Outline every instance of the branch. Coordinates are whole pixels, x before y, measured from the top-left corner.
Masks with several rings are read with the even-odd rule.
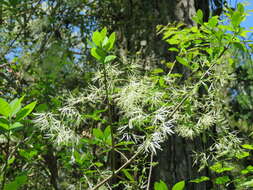
[[[115,174],[110,176],[106,178],[95,186],[96,187],[94,187],[89,190],[95,190],[102,186],[102,185],[114,177],[114,175],[116,175],[123,169],[129,165],[143,150],[143,148],[141,149],[142,148],[138,149],[138,151],[126,162],[117,170],[113,173]]]
[[[154,153],[153,152],[151,153],[150,166],[148,180],[148,182],[146,190],[149,190],[150,189],[150,185],[152,173],[153,165],[153,161]]]
[[[102,186],[105,183],[114,177],[115,174],[116,176],[119,172],[130,164],[131,164],[134,159],[144,150],[144,146],[143,148],[139,148],[137,152],[126,162],[120,168],[114,172],[114,175],[112,175],[106,178],[99,183],[94,187],[89,190],[95,190]],[[172,117],[176,112],[183,104],[191,95],[190,91],[189,93],[187,93],[181,101],[176,107],[173,111],[168,117]],[[207,70],[201,77],[198,82],[197,82],[195,86],[199,85],[200,82],[207,76],[210,71],[217,63],[217,61],[215,61]],[[228,44],[223,50],[217,58],[217,60],[221,58],[228,49],[230,45],[230,41]],[[151,168],[150,171],[151,172],[152,172]],[[149,177],[152,175],[150,174],[148,175],[150,175]],[[192,90],[191,91],[192,93]]]

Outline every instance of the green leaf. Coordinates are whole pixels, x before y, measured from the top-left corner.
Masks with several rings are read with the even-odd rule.
[[[23,126],[24,125],[19,122],[15,122],[15,123],[10,125],[10,130],[15,130],[19,129],[23,127]]]
[[[94,164],[98,167],[102,167],[104,164],[100,162],[95,162]]]
[[[242,151],[244,152],[237,153],[236,156],[238,159],[242,159],[249,156],[250,155],[249,152]]]
[[[132,175],[125,169],[122,170],[124,174],[130,181],[134,181],[134,179]]]
[[[154,186],[154,190],[168,190],[167,186],[161,179],[159,182],[155,182]]]
[[[211,170],[217,173],[221,173],[226,171],[230,171],[234,169],[234,167],[223,167],[221,163],[219,162],[216,163],[212,166],[210,168]]]
[[[17,185],[16,181],[11,181],[13,182],[9,182],[9,183],[5,185],[4,190],[18,190],[18,183]]]
[[[234,12],[231,18],[231,22],[234,27],[238,27],[243,19],[243,17],[240,12]]]
[[[111,134],[111,127],[109,126],[108,125],[104,131],[104,134],[105,138],[109,137]]]
[[[185,58],[182,58],[178,56],[176,56],[176,60],[183,65],[189,68],[191,68],[191,67],[188,62]]]
[[[26,117],[32,112],[36,105],[37,101],[35,101],[27,105],[23,108],[16,114],[16,118],[15,121],[19,121],[25,118]]]
[[[105,61],[103,62],[108,63],[114,60],[115,58],[116,60],[116,56],[112,55],[107,56],[105,57]]]
[[[93,130],[93,134],[96,138],[101,139],[103,138],[104,134],[101,129],[97,128],[94,128]]]
[[[102,35],[99,33],[101,32],[95,31],[92,36],[92,41],[97,45],[95,46],[101,47],[101,43],[103,39]]]
[[[101,56],[98,54],[96,50],[98,49],[96,48],[92,48],[91,51],[91,55],[96,59],[99,61],[101,60]]]
[[[218,184],[225,184],[230,181],[230,180],[229,176],[221,176],[223,177],[219,177],[215,179],[215,183]]]
[[[27,159],[28,160],[30,160],[39,153],[38,152],[37,150],[33,150],[29,151],[22,149],[21,149],[17,152],[19,152],[19,155]]]
[[[163,73],[165,71],[163,69],[159,68],[152,70],[152,74],[156,74]]]
[[[177,183],[173,186],[172,190],[183,190],[185,186],[185,181],[181,181]]]
[[[0,118],[0,130],[7,131],[9,130],[10,126],[9,125],[9,121],[3,118]]]
[[[10,116],[11,117],[13,117],[19,110],[20,112],[21,107],[21,103],[24,97],[24,96],[19,99],[17,99],[17,98],[10,102],[10,104],[9,104],[11,109]]]
[[[212,28],[216,27],[216,26],[218,23],[218,16],[213,16],[215,17],[210,18],[208,22],[208,25]]]
[[[170,76],[168,77],[175,78],[181,78],[182,76],[182,74],[178,73],[173,73],[168,75]]]
[[[237,6],[237,11],[241,13],[242,14],[245,12],[244,7],[245,6],[241,3],[238,3]]]
[[[8,161],[8,165],[11,165],[15,160],[15,156],[12,156]]]
[[[107,49],[109,45],[107,44],[109,44],[108,41],[109,40],[107,36],[106,36],[103,41],[102,43],[102,47],[106,49]]]
[[[103,42],[106,37],[107,32],[107,28],[105,26],[100,33],[101,37],[101,42]]]
[[[246,149],[253,150],[253,145],[248,144],[245,144],[241,146]]]
[[[190,180],[190,182],[195,183],[199,183],[210,180],[210,178],[205,176],[202,176],[198,178],[193,180]]]
[[[246,169],[250,172],[253,172],[253,166],[252,165],[249,165],[249,167],[248,165]]]
[[[15,178],[14,181],[11,182],[7,184],[6,185],[4,189],[5,190],[17,190],[21,188],[21,187],[27,183],[27,175],[23,174],[24,175],[20,175]]]
[[[110,44],[108,48],[108,52],[109,51],[112,49],[113,49],[116,39],[116,35],[114,31],[110,36],[108,42]]]
[[[173,47],[171,48],[170,48],[167,50],[174,52],[179,52],[179,50],[177,48]]]
[[[103,50],[100,48],[96,48],[96,52],[100,57],[99,61],[102,62],[103,62],[103,61],[106,57],[107,53]]]
[[[0,114],[6,117],[9,117],[11,110],[11,108],[9,104],[4,99],[0,98]]]
[[[196,17],[195,21],[200,24],[203,23],[203,14],[202,10],[199,9],[196,14],[196,15],[195,19]]]
[[[129,145],[136,144],[132,141],[123,141],[119,143],[114,146],[120,146]]]
[[[49,109],[47,104],[39,104],[38,107],[37,105],[35,110],[38,112],[45,112],[49,110]]]

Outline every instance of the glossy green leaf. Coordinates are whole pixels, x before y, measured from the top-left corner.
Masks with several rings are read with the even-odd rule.
[[[102,139],[104,136],[104,134],[101,129],[97,128],[94,128],[93,131],[93,136],[94,136],[99,139]]]
[[[234,12],[231,18],[231,22],[234,27],[238,27],[243,19],[243,18],[240,12]]]
[[[108,41],[110,45],[109,44],[108,51],[109,51],[114,48],[114,46],[116,39],[116,35],[114,31],[110,36]]]
[[[5,99],[0,98],[0,115],[2,115],[6,117],[9,117],[11,110],[11,108],[7,101],[3,100]]]
[[[184,190],[185,186],[185,181],[181,181],[177,183],[173,186],[172,190]]]
[[[217,184],[221,184],[219,185],[224,184],[225,184],[230,181],[230,180],[229,176],[221,176],[223,177],[219,177],[215,179],[215,183]]]
[[[16,118],[15,121],[19,121],[25,118],[26,117],[32,112],[36,105],[37,101],[35,101],[27,105],[23,108],[16,114]]]
[[[209,181],[210,179],[211,178],[204,176],[202,176],[198,178],[193,180],[190,180],[190,182],[195,183],[200,183],[205,181]]]
[[[15,156],[12,156],[12,157],[8,159],[8,165],[12,165],[10,164],[14,163],[15,159]]]
[[[103,38],[100,33],[101,32],[95,31],[92,36],[92,40],[95,44],[96,46],[101,47],[101,43],[103,39]]]
[[[103,42],[106,37],[107,33],[107,29],[105,26],[101,31],[100,33],[101,37],[101,42]]]
[[[122,170],[124,174],[130,181],[134,181],[134,179],[132,175],[127,171],[129,170],[124,169]]]
[[[102,57],[98,54],[96,50],[98,49],[96,48],[92,48],[91,50],[91,54],[96,60],[100,61]]]
[[[163,73],[165,71],[163,69],[159,68],[152,70],[152,74],[156,74]]]
[[[155,182],[154,186],[154,190],[168,190],[167,186],[161,179],[159,182]]]
[[[242,14],[245,12],[244,5],[242,3],[238,3],[237,6],[237,11]]]
[[[247,144],[243,144],[242,147],[246,149],[253,150],[253,145]]]
[[[194,19],[196,22],[200,24],[203,23],[203,14],[202,10],[199,9],[196,14],[196,15]]]
[[[242,159],[249,156],[250,155],[249,152],[243,151],[244,152],[237,153],[236,156],[238,159]]]
[[[108,125],[104,131],[104,134],[105,138],[109,137],[111,134],[111,127],[109,126]]]
[[[208,22],[208,25],[212,28],[216,27],[217,23],[218,25],[219,20],[217,16],[213,16],[215,17],[210,18]]]
[[[10,104],[9,104],[11,109],[10,116],[10,117],[14,117],[12,116],[16,115],[17,112],[20,111],[21,107],[21,103],[24,97],[25,96],[22,97],[18,99],[17,98],[10,102]]]
[[[99,60],[100,62],[104,62],[102,61],[106,58],[106,54],[108,54],[103,50],[99,48],[96,48],[96,52],[98,56],[99,54],[100,59]]]
[[[226,171],[230,171],[234,169],[234,167],[225,167],[221,164],[223,163],[218,162],[216,163],[212,166],[210,168],[211,170],[217,173],[221,173]]]
[[[176,56],[176,60],[183,65],[189,68],[191,68],[191,67],[186,59],[178,56]]]
[[[9,125],[9,121],[3,118],[0,118],[0,132],[1,130],[4,131],[8,131],[10,127]]]
[[[15,123],[10,125],[10,130],[15,130],[19,129],[23,127],[23,126],[24,125],[19,122],[15,122]]]
[[[108,47],[109,46],[109,42],[108,44],[109,40],[108,37],[105,37],[102,43],[102,47],[106,49],[107,49],[106,46]]]
[[[94,165],[96,165],[98,167],[102,167],[104,164],[100,162],[95,162]]]
[[[105,61],[103,62],[108,63],[109,63],[113,61],[115,58],[116,60],[116,56],[112,55],[107,56],[105,57]]]
[[[173,47],[171,48],[170,48],[167,50],[174,52],[179,52],[179,50],[177,48]]]

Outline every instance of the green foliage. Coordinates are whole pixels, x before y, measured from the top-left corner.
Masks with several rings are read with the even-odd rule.
[[[198,178],[193,180],[190,180],[190,182],[195,183],[199,183],[204,182],[210,180],[210,178],[206,176],[202,176]]]
[[[212,166],[210,168],[211,170],[217,173],[222,173],[226,171],[230,171],[234,169],[234,167],[223,167],[221,163],[218,162],[216,163]]]
[[[15,133],[18,129],[21,130],[25,131],[24,119],[32,112],[35,107],[36,103],[36,101],[29,104],[23,107],[22,107],[21,103],[24,98],[24,95],[23,97],[14,99],[9,103],[5,100],[1,98],[0,101],[0,108],[2,108],[2,111],[0,113],[0,134],[3,134],[7,142],[5,146],[6,150],[6,155],[3,157],[4,161],[4,165],[2,166],[1,185],[1,190],[16,190],[20,189],[23,185],[27,183],[27,175],[25,174],[20,175],[15,177],[13,181],[6,183],[6,177],[9,167],[13,164],[16,159],[16,157],[12,155],[16,152],[18,147],[22,140],[19,135]],[[11,148],[10,144],[13,138],[18,138],[18,144],[13,147],[14,151],[10,152]],[[23,156],[27,158],[28,158],[28,160],[32,159],[34,153],[30,153],[29,155],[24,153],[25,152],[23,149]]]
[[[179,181],[181,182],[177,182],[172,188],[172,190],[184,190],[185,186],[185,181]]]
[[[105,27],[101,32],[97,31],[94,32],[92,36],[92,42],[89,42],[92,48],[91,51],[91,55],[95,58],[101,63],[105,63],[104,64],[112,62],[116,57],[117,56],[111,55],[107,55],[107,53],[113,49],[115,43],[116,37],[115,32],[113,32],[108,38],[107,34],[107,30]]]
[[[15,177],[14,181],[12,181],[7,184],[6,185],[4,189],[5,190],[18,190],[24,185],[27,183],[27,177],[24,173],[23,175],[18,175],[20,176]]]
[[[168,190],[167,186],[161,179],[159,182],[155,182],[154,187],[155,190]]]
[[[29,104],[22,108],[21,105],[21,103],[23,99],[23,97],[19,99],[15,99],[9,103],[5,100],[1,98],[0,101],[0,107],[2,111],[0,113],[3,116],[0,116],[0,131],[3,133],[16,130],[21,128],[24,127],[22,123],[19,123],[23,120],[32,112],[36,104],[36,102],[33,102]]]
[[[1,46],[4,51],[1,59],[4,63],[0,65],[0,95],[6,98],[0,98],[0,136],[2,151],[0,156],[2,189],[108,189],[112,187],[122,189],[144,189],[148,180],[150,180],[149,172],[157,163],[150,163],[150,154],[154,155],[161,151],[164,143],[173,135],[183,137],[189,142],[196,138],[201,141],[195,151],[194,163],[199,163],[200,169],[210,169],[212,176],[204,176],[188,181],[196,185],[208,181],[215,187],[224,188],[232,183],[238,188],[252,188],[252,166],[245,163],[251,159],[252,143],[248,135],[241,132],[242,122],[247,123],[247,130],[250,131],[251,111],[244,115],[245,110],[251,110],[251,90],[239,90],[235,99],[240,106],[238,112],[231,109],[229,91],[236,81],[235,74],[238,68],[243,68],[246,80],[252,80],[252,70],[248,64],[242,64],[235,59],[234,51],[248,51],[248,44],[241,39],[248,33],[240,25],[246,15],[243,5],[239,3],[236,10],[225,9],[224,22],[215,16],[206,21],[204,13],[199,9],[194,19],[197,25],[189,27],[182,23],[172,23],[166,26],[158,26],[158,33],[163,35],[163,39],[168,45],[169,52],[175,60],[159,62],[160,58],[147,53],[154,46],[156,51],[160,51],[160,45],[136,41],[140,26],[134,26],[135,34],[115,48],[117,32],[120,40],[125,38],[127,31],[116,31],[108,34],[107,28],[97,30],[90,36],[91,30],[95,30],[99,23],[96,19],[101,18],[106,3],[107,11],[117,10],[115,17],[127,16],[120,4],[115,1],[45,1],[37,3],[29,1],[3,1],[0,8],[4,13],[1,18]],[[36,105],[36,101],[22,107],[23,97],[15,99],[12,97],[25,93],[28,100],[36,99],[40,103],[36,108],[36,113],[32,123],[28,118]],[[161,180],[154,185],[155,190],[168,190],[167,185]],[[173,185],[173,190],[184,190],[186,185],[184,180]],[[135,55],[119,55],[125,53],[124,46],[131,48],[130,53],[142,46]],[[17,56],[13,57],[8,54],[9,50],[13,51],[21,49]],[[149,34],[139,39],[150,39],[153,34]],[[151,15],[147,20],[155,20],[155,16]],[[96,17],[90,16],[97,9]],[[95,65],[91,55],[99,63]],[[112,31],[116,26],[108,26]],[[10,103],[6,99],[14,99]],[[133,27],[128,24],[123,23],[128,27]]]

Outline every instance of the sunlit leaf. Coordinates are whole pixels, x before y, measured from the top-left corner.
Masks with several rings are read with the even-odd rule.
[[[7,103],[4,99],[0,98],[0,114],[6,117],[8,117],[10,115],[11,109],[10,104],[9,106],[8,101]]]

